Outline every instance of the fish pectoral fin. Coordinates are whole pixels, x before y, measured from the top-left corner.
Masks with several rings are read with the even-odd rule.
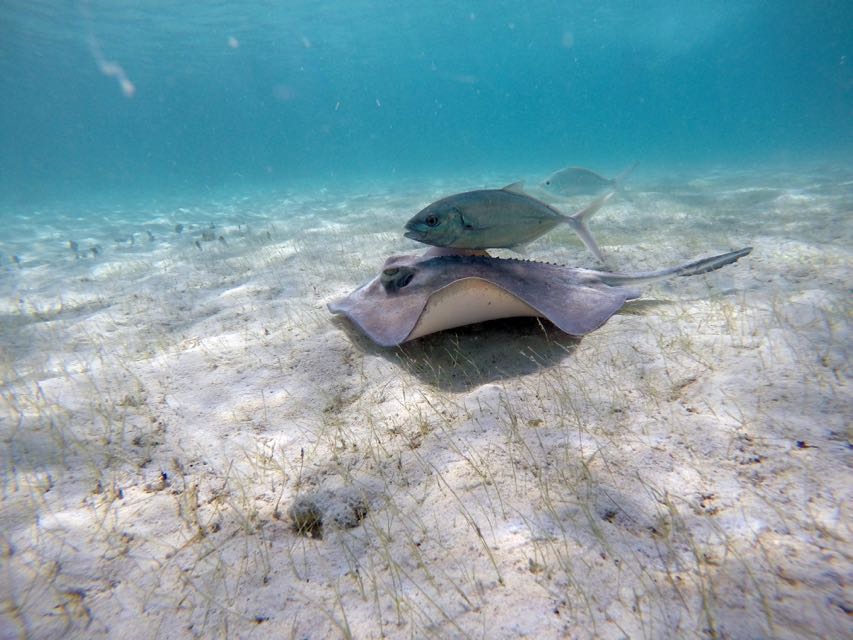
[[[478,227],[474,225],[467,221],[461,211],[459,211],[459,220],[461,224],[466,231],[480,231],[484,228]]]
[[[501,189],[504,191],[521,195],[527,195],[524,189],[524,180],[520,181],[517,181],[506,186]]]

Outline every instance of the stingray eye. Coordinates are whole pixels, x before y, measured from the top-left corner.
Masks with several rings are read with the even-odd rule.
[[[438,216],[434,214],[430,214],[430,215],[426,217],[425,222],[429,227],[434,227],[439,224],[439,220]]]
[[[381,285],[387,292],[392,294],[410,283],[415,275],[415,269],[410,267],[390,267],[383,270],[379,278]]]

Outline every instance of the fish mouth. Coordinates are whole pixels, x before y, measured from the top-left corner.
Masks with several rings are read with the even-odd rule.
[[[436,242],[431,238],[429,234],[415,228],[406,231],[403,235],[407,238],[423,244],[436,246]]]
[[[405,225],[404,237],[418,241],[422,241],[428,235],[427,228],[423,224],[416,222],[410,222]]]

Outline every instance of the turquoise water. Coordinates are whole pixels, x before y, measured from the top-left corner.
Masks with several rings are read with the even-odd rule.
[[[1,0],[0,19],[0,638],[282,638],[838,638],[850,636],[850,466],[853,225],[853,3],[846,1],[457,2],[85,0]],[[513,318],[437,332],[392,348],[380,348],[327,306],[381,273],[386,258],[426,248],[402,235],[405,222],[426,204],[453,193],[525,180],[529,188],[568,164],[614,176],[637,162],[637,170],[588,223],[609,267],[629,273],[655,271],[749,246],[752,253],[715,272],[641,286],[642,296],[581,340],[563,333],[543,319]],[[574,267],[602,268],[565,224],[526,246],[526,258]],[[301,536],[294,506],[322,511],[323,540]],[[483,299],[456,291],[441,313],[483,311]],[[554,203],[567,214],[591,203],[586,194]]]
[[[764,166],[849,163],[853,151],[853,6],[849,2],[749,1],[731,2],[371,2],[182,2],[162,0],[144,2],[7,0],[0,9],[0,202],[25,207],[48,202],[206,194],[228,194],[255,188],[332,188],[369,183],[392,185],[400,179],[477,177],[493,173],[544,175],[566,164],[590,166],[610,175],[637,160],[643,170],[717,166]]]

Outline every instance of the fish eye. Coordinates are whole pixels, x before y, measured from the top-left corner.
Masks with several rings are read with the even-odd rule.
[[[430,227],[434,227],[438,225],[439,223],[438,215],[437,217],[435,214],[431,214],[425,219],[425,223]]]
[[[551,182],[550,180],[546,180],[545,185],[548,186],[552,183]]]
[[[383,270],[383,275],[388,276],[392,276],[396,275],[399,271],[399,268],[395,267],[394,268],[390,268]]]

